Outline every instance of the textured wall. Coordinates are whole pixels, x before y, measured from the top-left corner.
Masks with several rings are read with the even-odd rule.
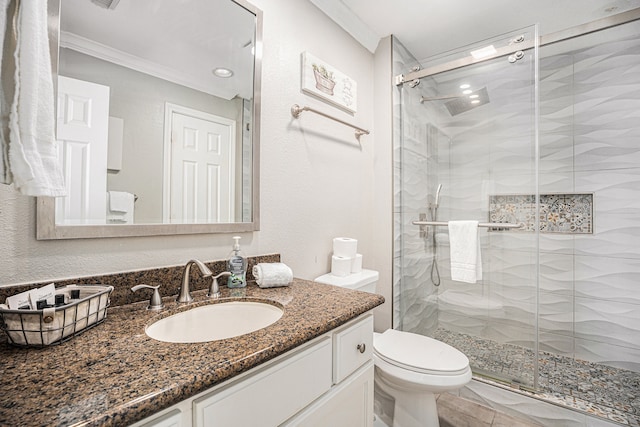
[[[394,140],[394,296],[394,326],[403,330],[432,335],[438,324],[436,300],[430,297],[438,291],[430,277],[432,263],[434,259],[432,241],[419,236],[419,228],[410,223],[426,213],[428,204],[432,201],[438,184],[437,173],[438,169],[437,138],[433,138],[425,119],[429,116],[428,105],[420,104],[420,98],[423,94],[424,84],[412,89],[407,85],[394,88],[393,94]],[[418,62],[399,40],[394,39],[393,48],[394,75],[404,74]]]
[[[640,271],[640,151],[638,147],[640,99],[638,92],[640,81],[640,23],[636,22],[584,40],[597,45],[545,57],[541,63],[541,168],[542,192],[552,188],[557,191],[594,192],[594,234],[581,236],[541,235],[540,322],[542,349],[625,368],[640,371],[640,300],[637,277]]]

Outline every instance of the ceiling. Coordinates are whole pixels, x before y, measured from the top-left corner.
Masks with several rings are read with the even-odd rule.
[[[370,51],[374,52],[381,38],[393,34],[416,58],[420,60],[538,23],[540,35],[547,34],[640,7],[640,0],[413,0],[309,0],[314,4]]]

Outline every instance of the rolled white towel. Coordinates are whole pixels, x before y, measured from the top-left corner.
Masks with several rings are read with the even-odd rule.
[[[259,263],[253,267],[253,274],[259,287],[264,288],[287,286],[293,281],[293,273],[290,267],[283,263]]]

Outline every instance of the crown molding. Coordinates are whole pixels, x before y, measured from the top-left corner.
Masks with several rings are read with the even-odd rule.
[[[205,93],[229,100],[234,98],[237,94],[223,88],[216,88],[208,82],[200,82],[193,79],[174,69],[141,58],[97,42],[77,35],[69,32],[61,31],[60,36],[60,47],[66,48],[140,72],[146,74]]]
[[[381,37],[374,32],[347,6],[340,0],[310,0],[314,5],[335,22],[363,46],[372,53],[374,53],[379,43]]]

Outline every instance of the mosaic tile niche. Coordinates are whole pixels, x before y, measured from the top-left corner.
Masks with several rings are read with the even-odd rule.
[[[540,194],[540,233],[577,234],[593,234],[593,193],[583,193],[579,194]],[[517,231],[535,231],[535,195],[489,195],[489,217],[491,222],[506,223],[524,223],[524,227]]]

